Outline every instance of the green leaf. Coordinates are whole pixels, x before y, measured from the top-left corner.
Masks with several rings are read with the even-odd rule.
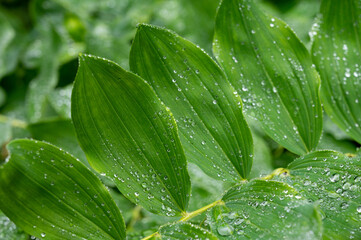
[[[315,37],[312,49],[313,59],[321,76],[322,83],[321,92],[324,107],[327,113],[336,124],[359,143],[361,143],[361,101],[360,97],[361,91],[361,75],[360,62],[361,42],[360,38],[361,32],[361,2],[358,0],[349,0],[339,1],[323,0],[321,6],[321,10],[322,17],[320,21],[319,31]]]
[[[6,94],[5,90],[1,87],[0,88],[0,107],[5,103],[6,99]]]
[[[45,26],[42,33],[47,36],[46,41],[42,47],[42,51],[50,54],[48,54],[43,56],[40,65],[40,69],[39,73],[36,78],[31,81],[27,95],[26,99],[27,107],[27,114],[28,118],[31,123],[37,122],[42,119],[47,105],[47,99],[48,95],[52,92],[56,85],[58,81],[58,68],[60,63],[57,58],[59,54],[59,50],[61,43],[61,39],[59,33],[57,33],[53,26],[49,25],[50,26]]]
[[[186,161],[178,135],[177,127],[174,119],[168,108],[167,109],[156,96],[149,85],[143,80],[137,76],[124,70],[113,62],[87,55],[79,56],[80,64],[72,96],[72,118],[80,144],[86,155],[89,162],[94,169],[113,179],[120,191],[128,198],[151,212],[171,216],[179,215],[186,210],[189,198],[190,184]]]
[[[274,168],[273,165],[272,153],[267,143],[264,139],[254,132],[253,133],[253,137],[255,148],[254,158],[252,168],[250,175],[250,178],[255,178],[267,175],[267,174],[271,173]]]
[[[322,232],[322,227],[320,215],[315,207],[307,202],[295,189],[284,183],[273,181],[255,180],[250,182],[239,185],[232,188],[223,196],[224,206],[218,206],[212,209],[208,219],[213,233],[221,239],[320,239]]]
[[[260,121],[266,133],[277,142],[291,151],[299,155],[310,151],[316,147],[320,138],[322,129],[322,111],[319,96],[319,77],[312,65],[311,57],[305,47],[290,28],[282,21],[265,14],[250,0],[224,0],[219,8],[216,23],[213,50],[216,57],[242,98],[247,112],[252,115]]]
[[[169,224],[161,227],[158,231],[162,239],[172,240],[172,239],[176,240],[181,239],[203,239],[214,240],[218,240],[218,238],[213,234],[207,230],[196,225],[190,224],[192,223],[172,223],[174,224]]]
[[[343,154],[332,151],[320,151],[311,153],[296,160],[289,165],[290,176],[285,180],[292,185],[302,193],[307,199],[318,202],[324,214],[324,237],[327,239],[361,239],[361,233],[360,229],[361,223],[361,160],[360,156],[354,158],[350,158]]]
[[[73,125],[70,120],[56,119],[52,119],[54,120],[49,120],[33,124],[29,124],[27,128],[31,134],[32,138],[48,142],[57,146],[68,152],[77,158],[79,158],[83,164],[90,167],[87,161],[84,153],[80,147],[77,140],[75,130]]]
[[[0,239],[13,240],[25,240],[29,237],[12,222],[10,221],[8,217],[6,217],[0,210]]]
[[[25,29],[18,29],[18,20],[11,15],[6,13],[1,7],[0,9],[0,81],[6,75],[10,73],[15,69],[18,62],[19,55],[24,45],[26,39],[23,35],[22,31]]]
[[[70,155],[52,145],[32,140],[14,140],[8,146],[10,157],[7,163],[0,168],[0,209],[18,226],[30,234],[39,238],[52,239],[125,239],[125,226],[121,215],[109,193],[99,180],[82,164]]]
[[[214,61],[199,48],[190,42],[164,29],[146,25],[140,25],[134,40],[130,57],[130,65],[131,69],[145,79],[153,88],[162,101],[168,106],[173,113],[179,127],[180,137],[188,159],[198,165],[206,173],[215,178],[227,181],[239,181],[243,178],[247,178],[252,167],[253,147],[251,132],[242,114],[242,102],[227,80],[224,74]]]
[[[64,87],[53,90],[51,94],[49,95],[48,99],[51,105],[61,117],[66,118],[71,118],[71,94],[73,86],[72,84],[71,84]]]
[[[9,119],[1,119],[1,116],[0,118],[0,146],[1,146],[10,140],[12,136],[12,128],[11,123]]]

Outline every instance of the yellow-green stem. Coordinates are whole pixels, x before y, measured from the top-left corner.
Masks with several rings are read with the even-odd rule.
[[[270,180],[274,177],[282,174],[288,175],[289,174],[289,170],[284,168],[278,168],[276,169],[270,174],[266,176],[261,178],[261,179],[266,180]]]
[[[221,200],[218,200],[214,202],[193,212],[184,214],[184,216],[178,221],[180,222],[184,222],[189,220],[190,219],[195,217],[209,209],[217,205],[222,205],[225,203]]]
[[[218,205],[222,205],[225,203],[221,200],[218,200],[210,204],[199,209],[189,213],[185,212],[183,215],[183,217],[177,222],[184,222],[189,220],[197,216],[211,208]],[[160,235],[158,234],[160,233],[156,232],[152,234],[142,239],[142,240],[146,240],[150,239],[155,236]]]
[[[13,119],[4,115],[1,115],[0,113],[0,122],[10,122],[11,126],[19,128],[21,128],[25,129],[27,127],[27,123],[23,121],[17,119]]]

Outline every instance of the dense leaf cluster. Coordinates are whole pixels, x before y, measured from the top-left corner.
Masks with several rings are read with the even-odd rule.
[[[91,0],[85,5],[76,1],[58,0],[53,2],[33,1],[33,11],[42,9],[47,13],[35,15],[50,21],[38,21],[42,44],[33,42],[32,48],[42,52],[53,51],[50,56],[31,59],[32,54],[19,37],[14,24],[4,18],[0,30],[4,32],[1,60],[11,58],[0,70],[0,76],[13,71],[22,54],[19,46],[27,50],[23,61],[38,66],[39,71],[28,87],[25,107],[27,122],[12,118],[7,104],[2,111],[8,115],[0,115],[3,145],[12,138],[31,137],[35,139],[14,139],[2,150],[5,160],[0,169],[0,237],[6,239],[27,239],[27,234],[42,239],[361,239],[361,158],[355,148],[361,143],[361,111],[359,99],[361,88],[361,0],[334,1],[322,0],[319,14],[311,33],[312,41],[306,47],[287,23],[263,10],[264,5],[254,0],[222,0],[218,8],[214,27],[213,46],[214,59],[198,46],[169,30],[147,24],[139,24],[130,47],[118,47],[128,36],[117,36],[121,23],[109,20],[115,12],[114,8],[131,9],[131,1],[110,1],[103,5]],[[79,64],[74,84],[57,89],[59,68],[81,50],[95,54],[79,54]],[[104,55],[122,64],[124,59],[117,49],[130,50],[129,71],[114,62],[94,55]],[[112,27],[114,36],[103,40],[104,50],[92,40],[94,35],[109,36],[106,30]],[[70,15],[66,8],[79,7],[79,13]],[[64,49],[63,41],[69,41],[72,49]],[[321,107],[338,126],[329,122]],[[48,121],[55,114],[63,118]],[[62,20],[65,25],[57,26],[56,21]],[[68,34],[59,34],[64,26]],[[166,11],[173,7],[164,3]],[[137,230],[136,221],[142,225]]]

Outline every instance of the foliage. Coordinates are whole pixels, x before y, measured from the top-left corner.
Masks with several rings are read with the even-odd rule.
[[[0,4],[0,211],[0,239],[306,239],[361,239],[361,158],[357,149],[360,143],[361,124],[359,100],[361,76],[360,65],[361,2],[357,0],[333,1],[295,0],[291,1],[261,0],[184,0],[142,0],[106,1],[32,0],[28,1],[8,0]]]

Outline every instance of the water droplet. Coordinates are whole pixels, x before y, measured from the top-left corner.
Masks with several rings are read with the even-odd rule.
[[[336,182],[339,181],[340,177],[339,174],[335,174],[331,177],[330,178],[331,183],[332,182]]]
[[[232,227],[228,225],[222,225],[218,227],[217,230],[220,235],[224,236],[228,236],[232,234],[233,232],[233,227]]]
[[[361,207],[360,205],[357,209],[357,212],[360,213],[361,213]]]
[[[45,238],[44,237],[47,235],[45,233],[41,233],[41,237]]]

